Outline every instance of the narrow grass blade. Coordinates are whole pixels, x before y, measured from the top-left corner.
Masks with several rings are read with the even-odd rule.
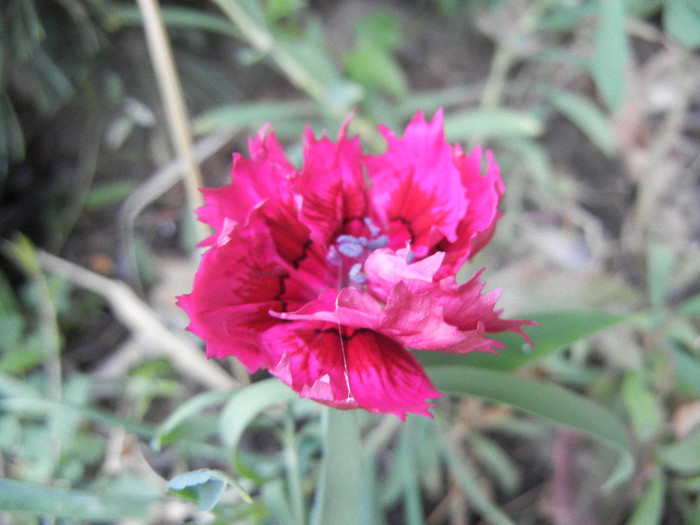
[[[334,524],[343,525],[359,525],[362,484],[362,469],[359,425],[356,411],[342,411],[334,409],[328,409],[325,414],[326,418],[326,439],[320,479],[311,524],[316,525]]]
[[[49,516],[60,518],[88,520],[96,522],[113,522],[128,518],[139,518],[145,520],[148,516],[150,505],[155,502],[158,498],[139,495],[111,494],[100,494],[83,491],[67,490],[5,479],[0,479],[0,510],[4,511]]]
[[[606,488],[612,488],[628,480],[634,469],[634,460],[625,428],[617,417],[606,408],[584,397],[557,386],[503,372],[462,366],[435,366],[425,369],[439,390],[455,394],[477,396],[508,404],[522,410],[583,432],[611,446],[620,453],[621,459],[617,467],[606,482]]]

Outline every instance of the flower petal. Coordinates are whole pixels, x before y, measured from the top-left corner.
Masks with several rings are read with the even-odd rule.
[[[445,240],[438,245],[437,249],[446,252],[445,263],[438,276],[440,278],[455,274],[463,264],[481,250],[490,240],[494,233],[498,221],[502,215],[498,210],[499,203],[504,191],[504,187],[501,180],[498,166],[494,160],[490,151],[486,152],[487,167],[483,175],[482,170],[483,155],[480,147],[475,148],[470,155],[465,155],[459,146],[455,146],[454,162],[461,174],[463,186],[465,190],[465,198],[468,202],[467,213],[457,226],[457,237],[455,241],[449,242]]]
[[[365,261],[364,270],[367,275],[367,282],[369,291],[382,302],[386,302],[392,289],[401,281],[409,282],[413,292],[418,292],[420,288],[427,289],[432,285],[434,276],[440,268],[445,254],[439,251],[433,255],[409,264],[407,261],[409,257],[410,252],[407,248],[396,251],[389,249],[382,249],[374,251]]]
[[[278,208],[280,203],[284,203],[283,209],[292,206],[289,192],[284,190],[295,175],[295,170],[286,158],[273,132],[268,134],[265,126],[255,138],[250,139],[249,144],[251,159],[249,160],[239,154],[234,154],[231,175],[231,184],[218,188],[206,188],[202,190],[206,205],[198,210],[200,220],[214,228],[218,232],[202,242],[201,246],[213,245],[220,241],[220,232],[226,230],[225,223],[246,224],[250,213],[264,202],[271,199],[275,202],[274,208]]]
[[[411,292],[405,284],[402,282],[395,286],[388,300],[383,317],[376,330],[407,347],[418,350],[431,350],[445,352],[466,353],[476,351],[493,351],[492,347],[498,344],[485,337],[485,326],[478,322],[474,327],[460,328],[446,321],[437,283],[429,291],[417,294]]]
[[[207,356],[214,357],[237,356],[250,372],[269,365],[267,357],[260,350],[259,335],[279,321],[269,315],[269,310],[282,310],[284,305],[281,299],[284,280],[288,275],[288,268],[280,259],[268,237],[259,235],[253,228],[235,229],[233,241],[222,246],[210,248],[202,257],[200,267],[196,275],[192,293],[179,297],[178,303],[189,315],[191,322],[189,329],[207,342]]]
[[[362,154],[359,137],[347,140],[346,136],[349,120],[346,120],[341,128],[337,142],[333,142],[324,135],[321,139],[316,140],[310,129],[307,129],[306,144],[304,151],[304,165],[295,188],[301,196],[301,220],[309,228],[312,241],[327,247],[339,233],[345,221],[364,218],[368,215],[367,188],[363,175]]]
[[[465,283],[457,285],[452,278],[445,278],[439,282],[439,289],[436,293],[436,297],[443,308],[445,321],[457,327],[461,330],[474,330],[482,323],[486,332],[494,333],[505,331],[513,331],[522,335],[526,341],[531,342],[520,326],[527,325],[537,325],[533,322],[519,319],[500,319],[500,311],[494,308],[502,290],[496,289],[482,294],[485,283],[479,281],[485,269],[481,269]]]
[[[382,221],[388,224],[398,221],[405,224],[412,236],[412,248],[419,257],[427,255],[435,244],[444,238],[451,242],[457,240],[457,226],[466,213],[468,203],[464,197],[465,192],[461,175],[453,160],[453,149],[445,140],[443,129],[443,117],[440,109],[429,124],[420,111],[409,124],[402,139],[396,138],[387,128],[380,128],[388,143],[387,151],[381,155],[365,157],[372,186],[372,200]]]
[[[426,399],[440,397],[415,357],[394,341],[369,330],[359,330],[351,331],[341,339],[337,328],[319,323],[296,322],[273,327],[265,333],[264,343],[268,353],[278,356],[278,363],[269,370],[303,396],[340,409],[359,408],[378,413],[392,413],[403,419],[408,411],[432,417],[427,409],[432,406]]]

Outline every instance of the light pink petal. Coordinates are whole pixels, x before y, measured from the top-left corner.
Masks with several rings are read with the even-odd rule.
[[[410,256],[410,252],[407,248],[396,251],[389,249],[380,249],[372,252],[366,260],[363,268],[367,276],[367,286],[370,292],[381,301],[386,302],[391,290],[401,281],[410,282],[411,291],[418,292],[420,288],[427,289],[433,281],[434,276],[441,266],[444,258],[444,253],[440,252],[421,260],[409,263],[407,261]]]
[[[520,334],[530,343],[529,339],[522,329],[522,325],[537,325],[531,321],[516,319],[500,319],[500,311],[494,309],[500,294],[500,288],[482,294],[485,283],[479,281],[484,270],[482,269],[466,282],[457,286],[453,278],[445,278],[439,282],[439,287],[435,294],[443,309],[445,321],[465,331],[477,329],[482,324],[486,332],[495,333],[505,331],[512,331]]]
[[[312,321],[329,323],[335,326],[340,325],[344,327],[373,329],[379,326],[384,315],[384,309],[371,295],[359,291],[354,288],[344,288],[338,292],[333,289],[328,289],[316,299],[305,304],[296,311],[276,312],[271,312],[271,315],[283,320],[298,321]]]
[[[495,342],[486,338],[483,324],[479,324],[469,329],[460,329],[446,321],[438,290],[439,286],[435,283],[430,291],[417,294],[412,293],[404,283],[399,283],[392,291],[386,306],[385,312],[377,331],[395,340],[406,347],[418,350],[431,350],[445,352],[467,353],[474,351],[490,351]]]
[[[408,411],[432,417],[427,408],[433,405],[425,400],[440,396],[413,355],[395,342],[381,335],[368,330],[357,330],[343,336],[342,345],[338,330],[320,324],[301,322],[275,326],[265,333],[264,344],[270,353],[277,353],[279,359],[277,365],[270,368],[271,372],[303,396],[340,409],[359,408],[378,413],[392,413],[403,419]]]

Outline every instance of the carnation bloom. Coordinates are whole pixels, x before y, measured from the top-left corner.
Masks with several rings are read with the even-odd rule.
[[[299,171],[287,159],[273,133],[264,128],[250,143],[250,159],[234,154],[231,185],[202,190],[206,203],[198,217],[217,231],[202,243],[210,248],[203,255],[191,294],[179,297],[179,304],[191,318],[189,329],[207,342],[207,357],[236,356],[250,372],[265,368],[303,396],[340,409],[359,408],[378,413],[392,413],[403,419],[408,411],[430,416],[428,400],[441,396],[409,349],[461,353],[492,350],[500,345],[485,334],[509,330],[519,332],[526,321],[501,319],[494,309],[500,290],[482,293],[481,270],[464,284],[456,284],[455,274],[462,265],[491,239],[500,214],[497,208],[504,189],[497,166],[487,151],[485,173],[481,173],[484,154],[478,147],[469,155],[445,142],[441,110],[429,123],[419,111],[399,139],[386,128],[379,128],[389,144],[384,154],[364,155],[358,137],[347,138],[347,121],[341,128],[337,142],[306,131],[303,166]]]

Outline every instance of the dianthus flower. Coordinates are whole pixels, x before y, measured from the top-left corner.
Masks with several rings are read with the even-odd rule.
[[[458,145],[448,145],[442,132],[443,116],[440,110],[429,123],[419,111],[406,128],[403,138],[396,138],[387,128],[379,128],[389,145],[382,155],[364,155],[358,137],[347,139],[347,121],[341,128],[337,142],[306,131],[303,166],[299,171],[287,159],[273,133],[264,128],[250,143],[250,159],[234,153],[231,184],[215,189],[202,189],[206,205],[198,211],[200,219],[217,231],[202,243],[206,246],[191,294],[179,297],[179,304],[191,318],[189,329],[207,342],[207,357],[236,356],[250,372],[266,368],[302,396],[339,409],[361,408],[375,413],[393,413],[403,419],[408,411],[429,416],[430,400],[441,396],[409,349],[461,353],[492,350],[500,345],[486,336],[487,332],[519,331],[527,321],[501,319],[494,309],[500,290],[482,293],[481,270],[462,285],[455,282],[456,271],[491,239],[500,214],[497,208],[504,189],[497,165],[486,151],[486,173],[482,173],[483,152],[479,147],[467,156]]]

